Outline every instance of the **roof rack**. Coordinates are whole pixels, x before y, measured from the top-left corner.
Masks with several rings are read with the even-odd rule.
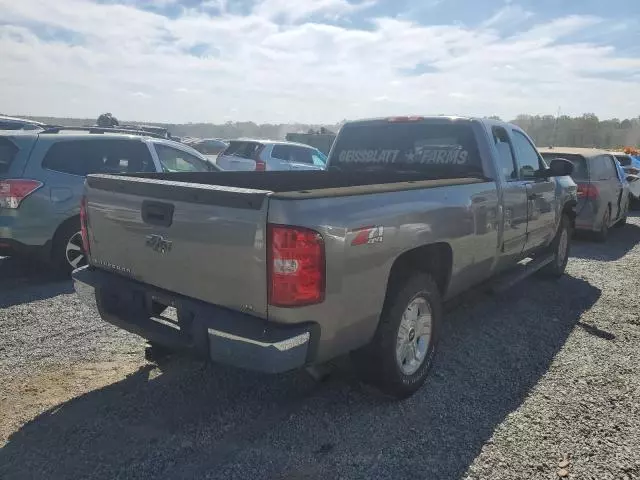
[[[47,126],[46,128],[38,133],[43,134],[50,134],[59,133],[60,131],[67,130],[86,131],[93,134],[116,133],[120,133],[133,135],[146,136],[157,138],[166,139],[166,137],[162,135],[139,129],[105,127],[89,126],[81,126],[77,127],[73,126]]]

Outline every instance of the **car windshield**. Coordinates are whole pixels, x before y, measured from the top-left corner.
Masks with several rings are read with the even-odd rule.
[[[408,172],[425,174],[426,178],[483,177],[483,171],[476,140],[470,125],[466,124],[418,122],[420,123],[384,123],[355,125],[344,127],[339,134],[329,160],[330,167],[342,170],[385,170],[399,172]]]
[[[589,178],[587,166],[585,158],[583,156],[575,154],[567,154],[560,152],[544,152],[542,155],[546,162],[550,163],[552,159],[560,158],[568,160],[572,162],[575,167],[571,176],[574,181],[587,181]]]

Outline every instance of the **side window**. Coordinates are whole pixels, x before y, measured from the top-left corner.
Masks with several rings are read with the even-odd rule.
[[[149,150],[146,144],[138,140],[114,140],[106,143],[103,172],[110,173],[154,172],[155,168]]]
[[[201,172],[210,171],[211,169],[205,161],[195,156],[181,150],[161,144],[155,143],[155,148],[164,172]]]
[[[594,167],[592,174],[592,178],[601,181],[610,180],[617,177],[617,174],[611,160],[609,156],[602,155],[595,158],[592,162]]]
[[[610,178],[613,179],[620,179],[618,172],[618,169],[616,159],[612,156],[611,155],[607,157],[607,161],[608,169],[610,172]]]
[[[42,167],[50,170],[73,175],[83,176],[93,173],[101,173],[103,169],[105,158],[103,141],[96,141],[92,139],[85,140],[65,140],[54,143],[47,152],[42,163]]]
[[[289,161],[291,156],[290,147],[287,145],[274,145],[272,150],[271,157],[284,161]]]
[[[326,167],[327,159],[327,157],[321,152],[317,150],[313,150],[312,153],[312,160],[314,165],[320,167]]]
[[[528,139],[520,131],[512,130],[516,154],[516,158],[519,169],[519,176],[523,179],[535,179],[537,173],[540,169],[541,165],[541,161],[537,151]]]
[[[295,147],[291,147],[291,161],[293,162],[307,164],[313,164],[312,154],[312,150],[308,148],[293,146]]]
[[[500,172],[505,180],[508,181],[516,180],[518,178],[512,145],[505,129],[501,127],[492,127],[493,138],[498,152],[498,156]]]

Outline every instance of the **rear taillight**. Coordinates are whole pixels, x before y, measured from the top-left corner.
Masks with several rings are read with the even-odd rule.
[[[599,196],[599,191],[596,185],[588,183],[590,184],[578,184],[577,193],[578,198],[595,199]]]
[[[318,232],[304,228],[269,224],[268,229],[268,299],[270,305],[282,307],[295,307],[320,303],[324,300],[325,292],[325,249],[322,237]]]
[[[260,158],[260,156],[264,148],[264,146],[259,146],[256,150],[254,154],[252,159],[255,161],[255,171],[266,171],[266,164],[264,160]]]
[[[43,186],[43,183],[35,180],[25,179],[9,179],[5,180],[0,180],[0,208],[4,208],[17,209],[25,198]]]
[[[89,256],[90,250],[88,236],[88,228],[87,219],[88,221],[87,212],[87,200],[86,196],[81,197],[80,212],[80,221],[82,241],[83,248],[85,255]]]

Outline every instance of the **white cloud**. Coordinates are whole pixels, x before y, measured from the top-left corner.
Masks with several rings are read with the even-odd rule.
[[[527,15],[513,4],[504,8],[512,9],[475,28],[452,25],[425,26],[411,21],[384,17],[372,19],[368,29],[331,25],[319,17],[351,14],[364,4],[339,0],[300,0],[286,9],[280,0],[263,0],[246,16],[226,12],[226,2],[218,0],[217,16],[198,9],[184,9],[176,19],[141,10],[132,5],[99,4],[84,0],[53,2],[46,0],[0,0],[3,23],[0,27],[0,111],[21,114],[92,116],[109,110],[122,119],[155,121],[202,121],[251,120],[258,122],[332,122],[347,118],[408,113],[496,114],[508,118],[520,113],[554,113],[560,105],[564,113],[579,114],[589,110],[605,117],[636,117],[639,108],[629,99],[640,98],[640,85],[631,75],[640,73],[640,57],[621,57],[611,45],[569,41],[572,35],[607,27],[611,22],[595,17],[571,16],[531,25]],[[517,33],[505,37],[500,26],[508,18],[522,20]],[[204,48],[206,55],[190,54]]]
[[[258,3],[254,11],[255,15],[263,16],[268,18],[275,19],[282,17],[289,20],[300,20],[315,14],[323,14],[329,16],[337,17],[355,12],[359,10],[365,9],[375,4],[375,0],[362,0],[358,3],[353,3],[347,0],[264,0]]]

